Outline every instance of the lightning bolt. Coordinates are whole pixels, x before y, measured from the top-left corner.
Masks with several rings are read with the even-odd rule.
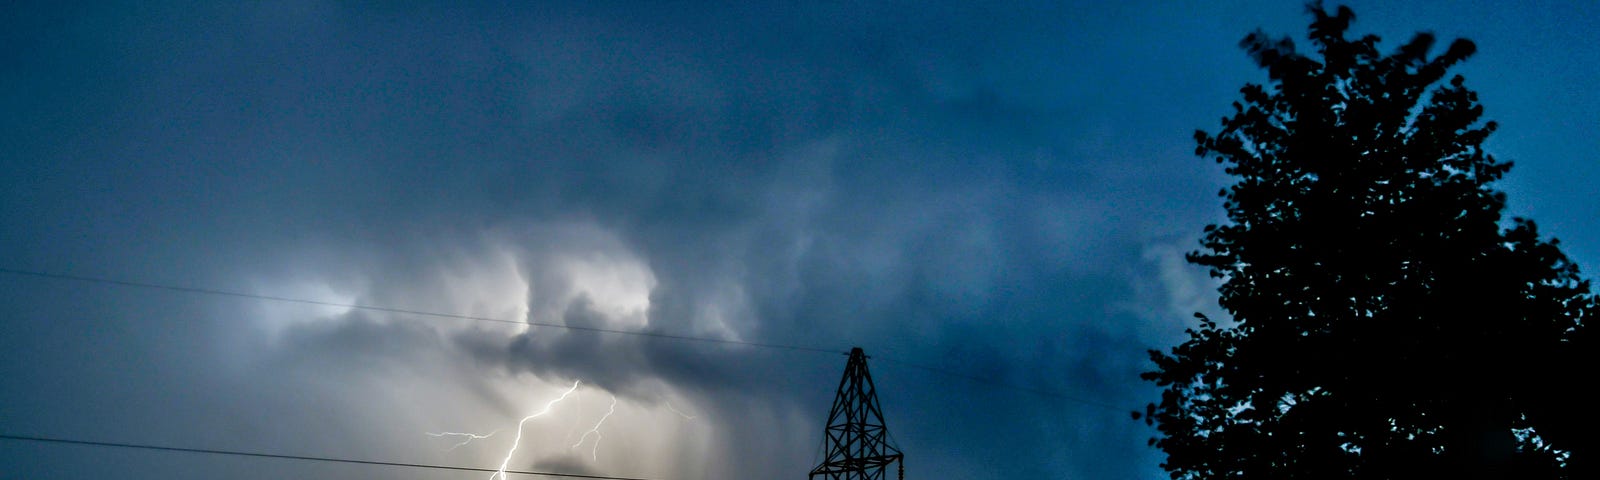
[[[692,420],[695,419],[695,416],[689,415],[682,412],[673,407],[670,401],[665,401],[665,404],[669,410],[678,415],[686,419]]]
[[[522,427],[529,420],[543,415],[550,412],[554,405],[565,399],[579,388],[579,381],[575,381],[572,387],[565,391],[557,398],[547,403],[541,411],[524,417],[519,423],[517,429],[517,434],[512,445],[498,470],[488,478],[493,480],[497,477],[502,480],[507,480],[506,470],[509,462],[515,453],[520,443],[522,436]]]
[[[602,436],[598,430],[608,417],[614,413],[616,404],[616,398],[612,394],[611,403],[608,412],[603,416],[599,420],[591,430],[587,431],[582,435],[577,443],[573,444],[571,448],[576,448],[582,444],[592,432],[596,437],[591,451],[592,460],[597,461],[597,454],[598,446],[602,438]]]
[[[425,432],[427,435],[435,437],[444,437],[451,436],[466,437],[462,440],[447,450],[453,450],[467,444],[476,439],[487,439],[500,431],[497,430],[485,435],[480,435],[471,433],[451,432],[441,432],[437,433],[431,432]]]

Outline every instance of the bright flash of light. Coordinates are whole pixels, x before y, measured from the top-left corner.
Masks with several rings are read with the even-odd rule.
[[[488,434],[482,435],[470,433],[454,432],[425,432],[427,435],[435,437],[462,437],[463,439],[448,450],[453,450],[467,444],[476,439],[486,439],[499,432],[499,429]]]
[[[669,400],[665,404],[668,409],[674,413],[686,419],[692,420],[696,418],[695,416],[689,415],[682,412],[673,407]]]
[[[565,391],[557,398],[547,403],[541,411],[524,417],[519,423],[517,429],[517,434],[512,445],[498,470],[488,478],[493,480],[497,477],[503,480],[507,479],[506,470],[512,457],[518,448],[522,435],[522,427],[529,420],[543,415],[550,412],[553,406],[565,399],[579,388],[579,381],[575,381],[572,387]]]
[[[591,430],[585,432],[580,438],[571,448],[576,448],[582,444],[588,437],[592,433],[596,437],[593,445],[591,454],[592,460],[597,461],[597,454],[598,446],[602,438],[599,428],[602,426],[606,419],[614,413],[616,404],[616,399],[613,394],[611,398],[611,403],[607,413],[599,419],[595,425]]]

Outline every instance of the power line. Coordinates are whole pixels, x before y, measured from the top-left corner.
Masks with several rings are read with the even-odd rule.
[[[1017,390],[1045,397],[1049,397],[1124,412],[1129,410],[1125,407],[1111,404],[1085,398],[1067,395],[1047,390],[1010,384],[987,378],[969,375],[941,368],[901,361],[891,358],[875,355],[871,358],[879,359],[887,362],[934,373],[962,379],[981,384]]]
[[[184,293],[222,296],[354,309],[431,317],[562,329],[598,333],[717,344],[741,345],[761,348],[848,355],[844,351],[824,348],[679,335],[653,332],[633,331],[516,320],[346,303],[331,302],[204,288],[180,286],[105,278],[16,269],[0,267],[0,273],[20,276],[179,292]],[[901,365],[982,384],[1003,388],[1125,412],[1125,407],[1041,389],[1021,386],[981,377],[965,374],[942,368],[901,361],[879,355],[872,357]]]
[[[553,328],[590,332],[709,343],[739,345],[765,348],[824,353],[846,353],[839,350],[813,347],[744,341],[640,331],[634,331],[496,318],[357,304],[331,302],[204,288],[178,286],[103,278],[14,269],[0,267],[0,273],[24,276],[140,288],[165,290],[186,293],[224,296],[353,309],[441,318]]]
[[[331,457],[278,454],[229,450],[178,447],[130,443],[93,441],[54,437],[15,435],[0,433],[0,439],[45,443],[160,451],[292,460],[409,468],[494,473],[501,471],[496,469],[416,463],[365,460]],[[652,480],[641,478],[532,471],[505,470],[506,474],[532,475],[597,480]]]

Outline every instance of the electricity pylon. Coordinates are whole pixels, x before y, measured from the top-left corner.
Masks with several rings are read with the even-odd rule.
[[[887,480],[888,465],[895,463],[899,465],[899,477],[903,480],[903,456],[899,449],[890,441],[872,379],[867,369],[866,356],[860,347],[852,349],[835,398],[826,428],[823,448],[826,452],[823,461],[810,472],[810,479],[821,477],[828,480]]]

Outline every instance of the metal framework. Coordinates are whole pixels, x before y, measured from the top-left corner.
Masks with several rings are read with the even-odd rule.
[[[903,480],[903,456],[899,449],[891,442],[866,362],[867,357],[862,349],[858,347],[852,349],[831,410],[826,428],[823,447],[826,453],[821,464],[812,469],[809,475],[810,480],[820,477],[829,480],[883,480],[888,478],[888,465],[899,464],[899,478]]]

